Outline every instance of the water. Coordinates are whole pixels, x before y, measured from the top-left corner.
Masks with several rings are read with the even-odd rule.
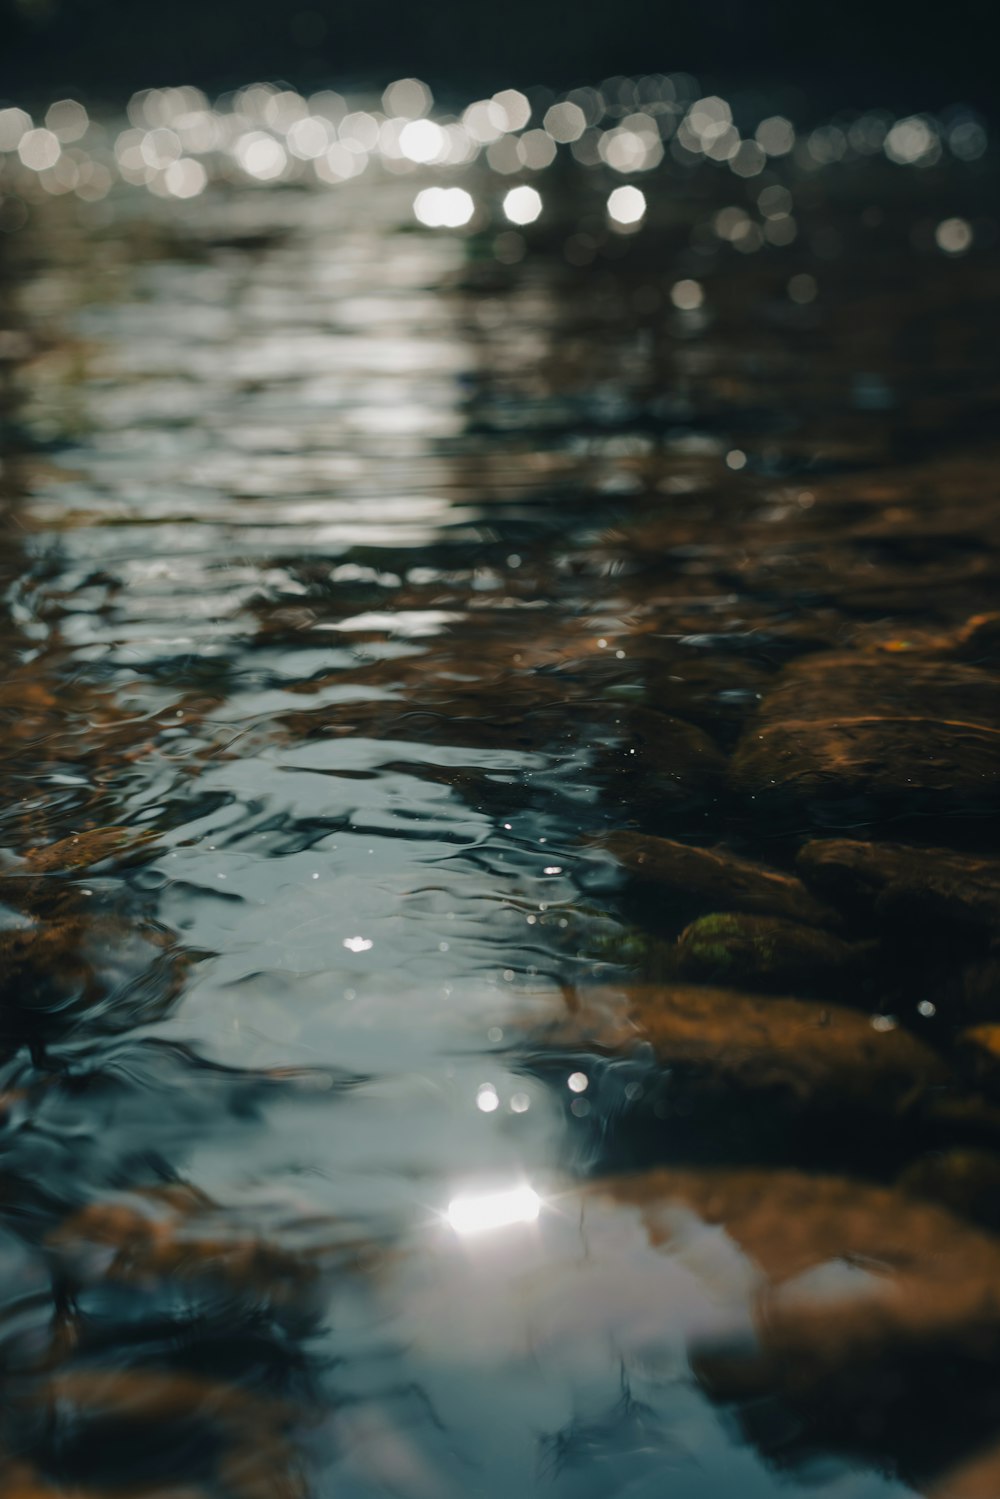
[[[987,498],[996,456],[980,419],[997,372],[989,254],[943,255],[932,225],[961,211],[988,240],[983,179],[953,166],[906,179],[880,161],[796,181],[799,241],[753,254],[691,249],[691,236],[735,191],[718,177],[681,179],[651,227],[634,236],[594,233],[593,190],[567,175],[549,188],[547,217],[519,243],[494,231],[432,234],[413,225],[414,178],[365,177],[335,194],[217,189],[188,203],[51,204],[8,242],[2,294],[8,428],[3,479],[4,1298],[1,1331],[9,1492],[368,1496],[654,1495],[871,1499],[938,1490],[939,1475],[988,1445],[999,1385],[995,1315],[941,1302],[940,1278],[988,1304],[1000,1284],[980,1197],[950,1201],[912,1176],[937,1161],[996,1162],[997,1126],[977,1084],[927,1084],[934,1107],[879,1108],[895,1084],[859,1060],[868,1045],[908,1032],[945,1058],[970,1019],[948,988],[964,963],[989,967],[980,937],[935,926],[930,942],[855,912],[838,931],[863,957],[830,991],[827,958],[802,981],[817,1026],[831,997],[853,1006],[870,1043],[814,1086],[807,1044],[799,1100],[766,1022],[702,1016],[704,1052],[658,1063],[626,1013],[671,978],[678,931],[720,904],[697,887],[630,882],[621,830],[728,849],[785,873],[813,835],[988,848],[994,803],[969,792],[766,805],[725,767],[780,674],[833,648],[875,658],[920,683],[925,661],[994,595]],[[480,1214],[533,1218],[468,1234]]]

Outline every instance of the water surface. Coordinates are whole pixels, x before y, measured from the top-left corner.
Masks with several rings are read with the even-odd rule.
[[[798,241],[748,254],[697,232],[736,190],[720,177],[679,176],[641,234],[599,231],[593,188],[567,176],[520,245],[496,225],[434,234],[413,223],[414,178],[366,177],[333,193],[215,189],[188,204],[47,205],[5,247],[2,325],[8,369],[3,487],[4,1364],[9,1492],[367,1496],[656,1495],[881,1499],[939,1489],[940,1474],[988,1446],[1000,1385],[993,1313],[974,1339],[963,1307],[920,1318],[945,1270],[991,1304],[1000,1282],[984,1211],[912,1186],[929,1160],[1000,1161],[993,1108],[970,1082],[946,1122],[907,1103],[879,1115],[880,1071],[841,1102],[787,1097],[787,1061],[758,1087],[750,1040],[707,1017],[702,1061],[666,1066],[630,1014],[676,978],[675,938],[720,905],[709,893],[636,880],[622,832],[723,849],[790,876],[798,847],[817,836],[988,848],[995,800],[869,797],[769,804],[729,769],[761,703],[797,664],[840,650],[888,663],[912,684],[994,592],[988,495],[997,471],[984,412],[996,383],[995,271],[987,251],[942,255],[926,225],[985,201],[981,178],[953,167],[906,178],[879,161],[797,182]],[[864,913],[839,918],[838,939],[864,948],[859,972],[803,980],[819,1026],[831,1000],[945,1058],[971,1017],[951,995],[956,975],[988,961],[979,934],[901,940]],[[538,1220],[465,1236],[446,1217],[454,1198],[527,1187],[540,1198]],[[901,1286],[883,1343],[853,1329],[897,1275]],[[695,980],[767,1004],[751,979],[719,971]],[[781,1286],[778,1346],[757,1313]],[[671,295],[685,278],[704,288],[695,308]],[[781,1224],[805,1243],[786,1265]],[[815,298],[788,295],[803,274],[815,278]],[[958,671],[990,672],[987,648]],[[768,1222],[748,1227],[747,1189]]]

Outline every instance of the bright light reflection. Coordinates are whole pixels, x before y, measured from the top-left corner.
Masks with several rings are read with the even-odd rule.
[[[528,124],[531,114],[531,105],[526,96],[518,90],[512,88],[503,90],[493,96],[492,103],[501,109],[505,117],[505,130],[510,131],[518,131]]]
[[[477,1091],[476,1098],[476,1106],[481,1112],[490,1113],[496,1111],[499,1106],[499,1097],[495,1088],[492,1084],[487,1083],[480,1086]]]
[[[504,1191],[456,1196],[449,1204],[446,1215],[449,1223],[458,1235],[468,1236],[520,1223],[531,1223],[538,1219],[541,1206],[540,1198],[532,1188],[524,1185]]]
[[[464,226],[471,218],[474,210],[473,198],[464,189],[432,187],[418,193],[414,202],[414,213],[418,220],[427,227],[438,228],[452,228]]]
[[[612,220],[621,224],[634,224],[640,222],[646,211],[646,199],[641,190],[633,186],[629,185],[614,189],[609,196],[607,204],[608,213]]]
[[[61,147],[58,137],[50,130],[39,128],[28,131],[22,136],[18,145],[18,153],[23,164],[30,169],[41,171],[54,166],[61,153]]]
[[[411,120],[401,128],[398,140],[399,148],[403,156],[416,163],[431,163],[440,157],[447,148],[447,138],[440,126],[427,119]]]
[[[542,209],[542,198],[536,189],[527,185],[521,185],[510,190],[505,196],[503,202],[503,210],[506,217],[512,223],[523,225],[533,222],[539,217]]]

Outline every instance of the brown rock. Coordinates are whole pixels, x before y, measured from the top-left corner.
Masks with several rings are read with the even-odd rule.
[[[672,985],[632,985],[621,990],[585,990],[574,1026],[586,1028],[590,1042],[608,1053],[628,1052],[638,1040],[648,1042],[659,1066],[695,1072],[698,1076],[751,1092],[779,1091],[797,1106],[839,1112],[852,1108],[866,1114],[892,1115],[905,1111],[932,1091],[949,1087],[951,1071],[926,1045],[902,1028],[877,1029],[867,1015],[844,1007],[788,998],[756,997],[726,989]]]
[[[984,1023],[967,1028],[957,1038],[956,1045],[971,1071],[976,1082],[981,1086],[994,1092],[1000,1089],[1000,1023]]]
[[[732,763],[733,788],[768,803],[777,799],[795,802],[862,798],[879,806],[910,804],[936,813],[963,812],[1000,807],[1000,730],[919,718],[903,719],[872,718],[847,721],[778,722],[750,734],[742,741]]]
[[[1000,1227],[1000,1154],[984,1149],[961,1147],[930,1153],[913,1162],[900,1174],[897,1183],[900,1189],[918,1197],[938,1202],[959,1216],[970,1218],[993,1229]]]
[[[840,721],[875,717],[936,720],[1000,728],[1000,679],[975,667],[952,662],[901,655],[889,656],[833,651],[797,662],[782,672],[761,705],[759,720],[762,724],[801,721]]]
[[[635,879],[660,887],[664,893],[693,897],[716,911],[737,911],[778,916],[812,925],[828,925],[838,920],[832,910],[810,894],[798,878],[742,858],[721,847],[706,849],[668,839],[623,830],[607,836],[601,841]]]
[[[996,1499],[1000,1492],[1000,1446],[990,1446],[957,1464],[936,1480],[925,1490],[928,1499]]]
[[[730,769],[734,789],[754,799],[761,811],[783,804],[851,802],[853,816],[886,809],[946,814],[1000,809],[1000,682],[989,674],[957,663],[836,654],[811,658],[786,670],[763,703],[757,720],[740,741]]]
[[[25,864],[31,874],[63,873],[91,867],[108,859],[148,844],[155,835],[147,831],[125,827],[109,826],[89,830],[61,839],[54,843],[32,849],[25,855]]]
[[[908,918],[928,918],[988,929],[1000,929],[1000,861],[936,848],[914,848],[896,844],[867,843],[848,839],[813,840],[802,848],[797,862],[805,880],[831,900]]]
[[[955,642],[955,652],[965,660],[975,664],[996,667],[1000,664],[1000,611],[973,615],[960,630]]]
[[[946,1209],[894,1189],[792,1171],[742,1170],[677,1171],[666,1169],[596,1188],[640,1207],[652,1241],[668,1248],[680,1223],[677,1208],[693,1212],[705,1223],[723,1228],[758,1272],[752,1301],[757,1344],[729,1350],[722,1346],[702,1349],[696,1364],[718,1395],[729,1398],[765,1393],[813,1397],[835,1390],[848,1400],[865,1387],[865,1369],[893,1363],[904,1380],[919,1353],[978,1361],[1000,1355],[1000,1241],[957,1218]]]

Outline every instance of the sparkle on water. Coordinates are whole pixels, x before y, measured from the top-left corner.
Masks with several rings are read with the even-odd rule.
[[[541,1199],[531,1187],[525,1184],[503,1190],[455,1196],[449,1204],[446,1215],[449,1223],[456,1233],[462,1236],[472,1236],[518,1224],[529,1224],[538,1220],[541,1209]]]

